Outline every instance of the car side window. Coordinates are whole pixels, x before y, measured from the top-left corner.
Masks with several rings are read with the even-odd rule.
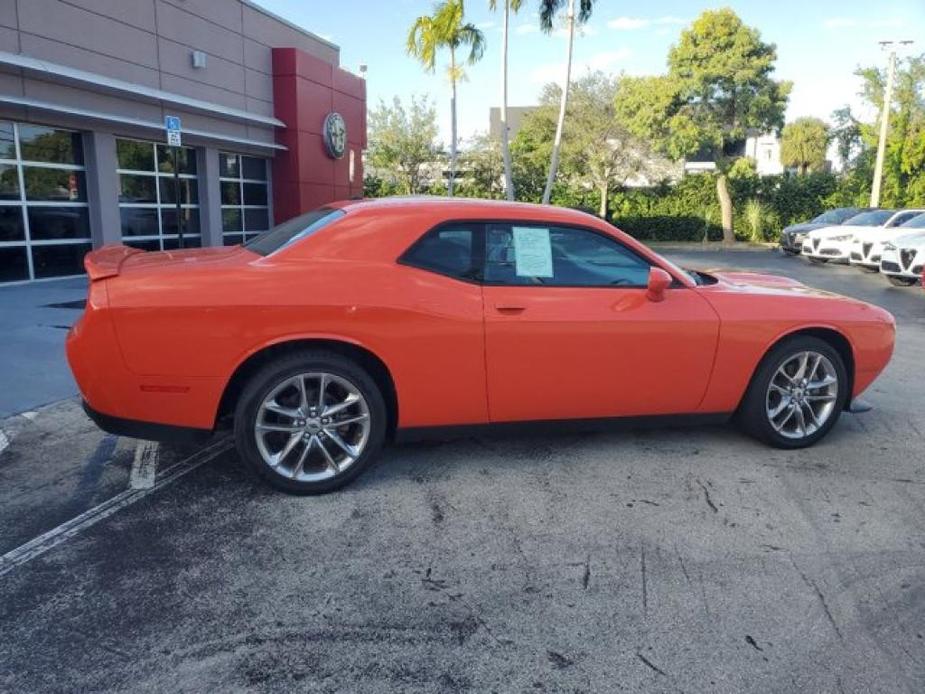
[[[400,262],[411,266],[460,279],[472,280],[477,278],[478,270],[478,260],[475,254],[476,246],[475,240],[476,232],[474,226],[452,225],[432,230],[419,239],[402,257]]]
[[[899,226],[912,219],[922,213],[918,211],[913,211],[897,215],[895,219],[891,222],[890,227],[894,227]]]
[[[488,224],[486,231],[485,281],[490,284],[567,286],[582,287],[646,287],[650,266],[648,262],[618,242],[599,233],[580,228],[510,224]]]

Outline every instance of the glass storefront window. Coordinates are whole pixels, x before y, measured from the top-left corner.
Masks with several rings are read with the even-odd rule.
[[[92,246],[86,188],[82,140],[81,133],[47,126],[0,121],[0,283],[25,280],[77,275],[84,273],[83,257]]]
[[[223,241],[225,245],[240,244],[269,229],[271,224],[269,206],[267,160],[246,155],[222,152],[219,156]]]
[[[174,175],[174,158],[170,149],[157,143],[122,139],[117,139],[117,153],[120,194],[119,201],[122,237],[126,244],[146,250],[167,250],[178,247],[178,232],[176,212],[178,190]],[[201,235],[199,219],[199,198],[195,149],[185,147],[178,150],[177,167],[179,174],[179,189],[184,245],[188,247],[201,246]]]

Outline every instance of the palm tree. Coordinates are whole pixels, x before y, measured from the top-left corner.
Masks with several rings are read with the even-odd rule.
[[[553,19],[560,9],[567,3],[567,12],[566,16],[568,37],[567,57],[565,79],[561,92],[560,109],[552,151],[550,166],[542,200],[543,204],[549,204],[553,185],[556,177],[559,161],[561,141],[567,105],[573,49],[574,33],[576,22],[583,23],[589,19],[593,8],[593,0],[579,0],[579,7],[577,19],[575,12],[576,0],[540,0],[540,18],[541,28],[548,34],[553,30]]]
[[[464,62],[471,65],[478,61],[484,55],[485,43],[484,34],[473,24],[464,22],[463,0],[445,0],[435,6],[433,15],[423,15],[417,18],[409,31],[406,48],[409,55],[414,56],[430,73],[435,70],[437,49],[448,48],[450,53],[450,64],[448,68],[448,77],[452,86],[451,107],[451,139],[450,172],[448,183],[448,193],[451,197],[454,193],[457,153],[457,83],[465,76],[461,65],[457,63],[457,49],[468,47],[469,52]]]
[[[502,53],[501,103],[500,114],[501,140],[505,182],[505,192],[507,200],[514,201],[515,195],[513,182],[507,118],[508,68],[508,53],[509,19],[510,12],[518,12],[524,0],[502,0],[503,6]],[[489,0],[490,8],[493,12],[497,7],[497,0]]]

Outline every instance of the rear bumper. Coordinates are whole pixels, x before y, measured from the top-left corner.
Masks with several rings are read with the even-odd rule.
[[[114,435],[161,442],[182,443],[201,443],[207,441],[213,434],[212,430],[200,429],[119,418],[102,413],[94,409],[84,400],[82,404],[84,410],[93,422],[102,430]]]

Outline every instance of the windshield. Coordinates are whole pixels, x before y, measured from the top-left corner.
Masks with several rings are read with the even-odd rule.
[[[812,223],[827,224],[840,224],[845,221],[858,214],[859,210],[856,208],[837,208],[823,213],[812,220]]]
[[[321,229],[345,215],[342,210],[323,207],[294,218],[280,224],[243,245],[255,253],[266,256],[311,235]]]
[[[919,214],[918,216],[914,217],[910,220],[900,225],[901,228],[925,228],[925,214]]]
[[[881,226],[894,214],[895,210],[875,210],[858,214],[845,221],[845,225],[864,226]]]

